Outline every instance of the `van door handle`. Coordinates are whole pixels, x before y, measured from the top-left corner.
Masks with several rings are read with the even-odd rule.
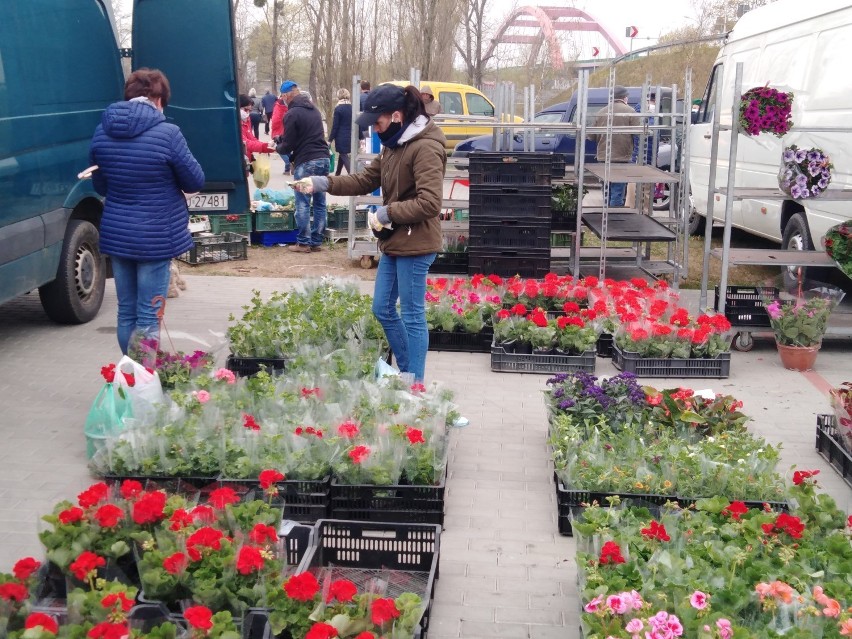
[[[704,134],[704,139],[711,139],[711,134],[707,133],[709,134]]]

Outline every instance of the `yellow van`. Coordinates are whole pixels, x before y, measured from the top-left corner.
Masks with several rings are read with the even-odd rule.
[[[476,136],[490,134],[494,128],[477,125],[483,123],[492,124],[496,122],[494,105],[482,92],[472,86],[458,83],[434,81],[421,81],[421,86],[428,85],[432,90],[436,100],[441,104],[442,112],[435,117],[435,121],[442,129],[447,139],[447,149],[452,150],[461,141]],[[407,86],[409,81],[391,81],[392,85]],[[443,124],[463,123],[465,125],[443,126]],[[523,122],[522,118],[515,116],[515,122]]]

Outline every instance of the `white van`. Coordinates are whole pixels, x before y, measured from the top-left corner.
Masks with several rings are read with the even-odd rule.
[[[738,21],[721,50],[711,74],[695,124],[691,127],[689,177],[694,208],[690,231],[699,232],[709,209],[707,201],[711,151],[713,110],[718,90],[722,92],[720,125],[731,125],[736,63],[743,62],[742,92],[766,85],[794,92],[793,129],[780,139],[765,132],[754,138],[741,134],[738,143],[735,187],[778,187],[777,178],[784,146],[819,147],[829,155],[834,166],[830,192],[852,186],[852,8],[850,0],[827,0],[811,3],[794,0],[780,0],[747,13]],[[778,200],[734,200],[732,226],[781,243],[784,249],[807,250],[820,247],[821,238],[830,227],[852,217],[852,202],[813,200],[802,201]],[[725,187],[728,177],[730,131],[722,130],[719,135],[716,187]],[[712,205],[715,220],[724,220],[725,196],[715,193]],[[849,132],[835,133],[807,132],[807,127],[849,127]]]

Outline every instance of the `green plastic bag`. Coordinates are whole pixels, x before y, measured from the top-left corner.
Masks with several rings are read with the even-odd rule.
[[[84,431],[87,442],[87,458],[91,459],[99,449],[103,447],[108,439],[115,437],[125,428],[124,419],[133,417],[132,404],[129,396],[118,384],[106,383],[96,397],[90,409],[85,422]]]

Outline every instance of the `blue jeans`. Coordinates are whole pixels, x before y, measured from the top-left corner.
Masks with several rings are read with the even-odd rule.
[[[425,363],[428,346],[428,333],[425,310],[426,281],[428,270],[437,255],[432,253],[426,255],[398,257],[383,254],[380,259],[376,276],[372,311],[381,324],[394,355],[400,371],[414,374],[415,381],[422,382],[425,374]],[[401,317],[397,310],[397,299],[400,303]]]
[[[157,316],[158,306],[152,305],[152,299],[159,295],[167,296],[170,277],[170,260],[142,262],[112,256],[111,259],[118,301],[117,337],[122,353],[127,355],[129,342],[135,330],[157,337],[159,328],[159,320]]]
[[[325,192],[308,195],[296,191],[295,198],[295,220],[298,232],[297,239],[298,244],[317,247],[322,245],[327,221],[326,196]],[[329,172],[329,158],[311,160],[296,166],[293,174],[294,182],[307,176],[327,176]],[[313,206],[313,222],[311,225],[311,202]]]
[[[284,162],[285,168],[285,172],[288,172],[290,169],[290,160],[289,155],[281,153],[279,153],[280,158],[281,157]]]
[[[625,204],[627,183],[617,183],[609,182],[609,192],[608,207],[623,207]]]

